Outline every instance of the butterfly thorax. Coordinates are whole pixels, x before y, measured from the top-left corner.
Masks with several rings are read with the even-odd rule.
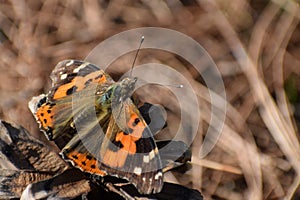
[[[136,77],[132,78],[128,77],[129,78],[125,78],[120,82],[116,83],[116,84],[114,87],[112,95],[112,102],[116,103],[120,103],[125,101],[126,99],[131,97],[132,94],[135,87],[135,83],[136,83],[137,79]]]

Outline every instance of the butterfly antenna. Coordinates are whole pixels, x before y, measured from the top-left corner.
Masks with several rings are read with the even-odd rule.
[[[186,87],[182,84],[157,84],[158,85],[167,87],[178,88],[182,88]],[[147,81],[141,80],[139,81],[143,84],[149,84]],[[151,83],[155,85],[156,85],[156,83]]]
[[[164,85],[162,86],[172,87],[179,88],[183,88],[185,86],[181,84],[178,85]]]
[[[133,68],[137,58],[139,52],[142,44],[144,42],[144,38],[146,37],[142,36],[141,39],[139,46],[135,55],[131,69],[130,76],[131,78],[132,74]]]

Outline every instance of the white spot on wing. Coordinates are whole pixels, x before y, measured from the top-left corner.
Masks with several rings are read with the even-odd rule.
[[[155,157],[155,153],[153,149],[149,154],[149,159],[151,160]]]
[[[62,74],[60,77],[61,80],[65,80],[63,79],[67,78],[67,74]]]
[[[154,178],[156,179],[154,180],[158,180],[161,176],[162,178],[163,173],[162,175],[162,172],[160,172],[156,174]]]
[[[143,156],[143,162],[145,163],[149,163],[150,159],[149,157],[150,157],[148,154],[147,156]]]
[[[73,64],[74,62],[74,60],[70,60],[67,64],[66,62],[66,66],[69,66]]]
[[[142,168],[138,167],[135,167],[134,169],[134,173],[137,175],[141,175],[142,171]]]
[[[78,73],[80,70],[84,68],[88,65],[90,64],[86,62],[84,63],[78,67],[73,70],[74,73]]]

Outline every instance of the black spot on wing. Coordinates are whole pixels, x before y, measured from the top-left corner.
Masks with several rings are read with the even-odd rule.
[[[156,146],[153,138],[141,138],[134,143],[136,143],[137,153],[148,153],[152,151]]]
[[[132,125],[134,128],[140,121],[140,119],[139,118],[135,118],[134,123],[133,121]]]
[[[120,150],[120,149],[124,147],[121,142],[113,140],[112,142],[111,140],[112,144],[110,144],[109,149],[110,150],[114,152],[116,152]]]
[[[46,104],[47,98],[46,96],[45,96],[42,98],[41,98],[37,104],[37,108],[40,108],[45,102]]]
[[[92,79],[90,79],[85,82],[85,86],[88,86],[92,81]]]
[[[94,78],[95,80],[100,79],[102,78],[103,74],[99,74],[98,76]]]
[[[51,102],[47,102],[46,105],[50,106],[48,107],[51,108],[57,104]]]
[[[90,167],[93,169],[97,168],[96,167],[93,163]]]
[[[76,92],[77,88],[77,86],[73,86],[67,90],[66,93],[67,95],[71,95],[72,93]]]

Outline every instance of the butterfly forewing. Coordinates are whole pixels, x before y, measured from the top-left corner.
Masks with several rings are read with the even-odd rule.
[[[69,134],[73,131],[71,126],[74,114],[80,113],[82,109],[88,104],[90,99],[95,96],[95,92],[101,93],[105,91],[108,86],[114,82],[105,72],[95,65],[83,61],[71,60],[66,60],[58,63],[53,71],[51,75],[52,83],[52,87],[47,95],[42,98],[36,98],[32,100],[35,109],[31,109],[40,125],[41,130],[44,131],[49,140],[54,140],[58,137],[63,137],[69,135],[69,140],[74,134]],[[96,87],[101,83],[102,87]],[[75,99],[73,94],[77,94]]]
[[[110,76],[97,66],[90,63],[76,60],[66,60],[57,64],[51,75],[52,83],[52,87],[48,96],[50,100],[62,98],[66,96],[71,95],[76,92],[80,91],[86,88],[91,84],[95,83],[97,84],[110,83],[110,84],[114,83]]]

